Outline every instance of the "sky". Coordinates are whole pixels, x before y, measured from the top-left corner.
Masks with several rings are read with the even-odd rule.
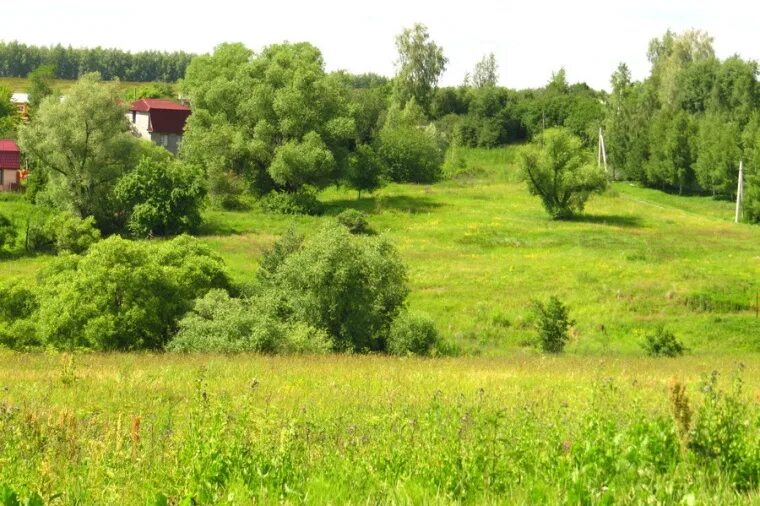
[[[648,41],[670,29],[677,31],[693,28],[707,31],[714,39],[716,54],[722,58],[737,54],[745,58],[760,60],[760,36],[757,29],[760,2],[733,0],[605,0],[541,0],[501,1],[471,0],[452,2],[429,0],[390,0],[367,2],[352,0],[209,1],[139,0],[115,3],[110,0],[3,0],[0,10],[0,40],[39,45],[63,44],[78,47],[114,47],[134,51],[153,49],[206,53],[222,42],[241,42],[256,51],[269,44],[285,41],[307,41],[321,48],[328,70],[344,69],[355,73],[372,72],[392,76],[397,55],[393,39],[405,27],[422,22],[449,60],[440,85],[457,85],[483,56],[493,51],[499,66],[499,84],[513,88],[541,87],[548,81],[553,72],[564,66],[569,82],[585,82],[596,89],[609,89],[609,77],[621,61],[627,63],[635,79],[644,79],[650,70],[646,55]]]

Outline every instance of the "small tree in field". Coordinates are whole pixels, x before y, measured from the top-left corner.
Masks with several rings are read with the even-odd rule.
[[[593,165],[590,160],[589,153],[583,148],[581,139],[563,128],[547,129],[536,141],[521,152],[520,165],[531,195],[539,195],[547,212],[555,219],[567,219],[578,213],[583,211],[586,202],[592,193],[600,193],[606,189],[607,183],[606,175],[602,169]]]
[[[558,353],[562,352],[569,338],[568,330],[574,323],[569,317],[569,309],[555,296],[553,296],[545,303],[538,301],[533,301],[531,309],[538,335],[539,344],[542,350],[547,353]]]

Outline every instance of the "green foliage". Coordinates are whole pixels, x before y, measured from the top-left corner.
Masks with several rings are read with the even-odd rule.
[[[697,140],[697,154],[694,169],[697,180],[701,187],[716,195],[735,197],[737,184],[739,162],[741,157],[741,150],[737,141],[740,137],[740,130],[735,123],[729,122],[716,115],[707,115],[701,120]]]
[[[27,216],[26,228],[24,242],[25,249],[29,252],[40,252],[59,253],[66,252],[78,254],[85,252],[90,246],[100,240],[101,234],[95,225],[93,216],[81,219],[69,211],[64,211],[53,213],[38,211]]]
[[[441,340],[438,332],[433,321],[426,316],[405,312],[399,315],[393,322],[390,331],[388,339],[388,352],[397,355],[429,355],[433,353]]]
[[[396,38],[396,48],[398,52],[397,73],[394,79],[394,101],[402,107],[412,98],[421,106],[426,113],[430,111],[430,106],[435,88],[440,76],[444,71],[448,60],[443,53],[443,49],[435,44],[430,38],[427,27],[417,22],[413,27],[404,29]]]
[[[262,264],[263,270],[257,275],[262,299],[277,305],[275,312],[291,323],[299,322],[322,330],[333,340],[335,349],[342,351],[381,351],[386,349],[386,339],[392,322],[401,309],[408,293],[405,268],[396,250],[386,239],[354,236],[342,225],[327,222],[314,237],[307,238],[297,250],[298,237],[288,237],[286,246],[281,246]]]
[[[274,190],[263,196],[258,203],[260,208],[265,212],[275,214],[298,215],[311,215],[316,216],[321,215],[324,211],[324,207],[318,199],[316,191],[312,188],[308,187],[303,187],[299,191],[291,193],[283,191],[278,191]]]
[[[225,290],[212,290],[203,297],[197,300],[192,311],[179,321],[179,331],[167,346],[168,351],[185,352],[218,352],[231,353],[235,352],[288,353],[322,353],[330,350],[332,344],[325,333],[314,328],[301,324],[290,325],[277,319],[275,315],[260,311],[261,305],[251,300],[231,298]]]
[[[475,67],[472,74],[472,83],[476,88],[491,87],[496,86],[498,79],[498,65],[494,53],[491,52],[480,60]]]
[[[360,211],[353,209],[347,209],[336,215],[336,221],[347,228],[351,234],[358,234],[373,235],[375,232],[370,225],[367,219],[367,215]]]
[[[0,138],[16,138],[16,129],[19,123],[20,119],[15,106],[11,101],[12,91],[4,86],[0,86]]]
[[[744,189],[744,195],[742,205],[743,217],[750,223],[760,223],[760,175],[753,175],[746,178]]]
[[[156,147],[151,156],[144,156],[134,169],[121,178],[116,185],[113,192],[114,198],[126,221],[128,230],[136,237],[166,236],[195,231],[202,222],[201,212],[206,194],[205,179],[202,172],[194,167],[176,160],[162,148]]]
[[[41,66],[48,66],[54,69],[55,78],[74,80],[86,73],[98,72],[107,80],[137,81],[142,82],[155,81],[174,82],[183,76],[186,68],[193,55],[183,52],[165,52],[152,50],[133,53],[118,49],[97,47],[93,48],[75,48],[59,44],[48,46],[37,46],[24,44],[17,41],[0,42],[0,77],[22,77],[26,76]]]
[[[128,100],[134,100],[142,98],[174,98],[176,94],[172,85],[165,82],[152,82],[154,83],[145,84],[139,87],[130,89],[125,89],[123,93],[124,98]]]
[[[43,196],[38,195],[37,199],[46,202],[55,208],[72,210],[81,217],[94,216],[98,228],[106,233],[119,229],[115,215],[111,192],[118,179],[133,167],[138,141],[130,133],[125,119],[123,106],[119,104],[117,91],[114,85],[101,83],[98,74],[88,74],[69,89],[65,100],[49,97],[43,101],[30,124],[21,127],[19,137],[20,148],[34,162],[36,169],[46,171],[48,180]]]
[[[583,147],[580,139],[565,129],[549,129],[531,145],[525,148],[521,154],[520,165],[531,194],[539,196],[547,212],[555,219],[567,219],[582,211],[588,198],[594,193],[600,193],[607,188],[606,175],[602,169],[591,164],[587,152]]]
[[[17,231],[15,226],[8,217],[0,214],[0,253],[5,249],[12,248],[15,244],[17,235]]]
[[[411,100],[403,110],[393,105],[388,111],[385,123],[378,136],[377,143],[377,151],[387,167],[388,175],[393,181],[400,182],[429,183],[436,181],[439,177],[445,151],[443,142],[434,126],[430,124],[426,127],[422,124],[424,117],[415,102]]]
[[[194,58],[181,85],[193,104],[193,115],[189,118],[181,155],[195,165],[206,168],[211,182],[210,191],[214,194],[228,189],[218,181],[231,177],[243,178],[249,191],[261,195],[273,190],[295,192],[308,185],[320,188],[337,181],[342,177],[347,161],[348,148],[356,136],[356,125],[352,114],[347,79],[340,74],[325,74],[323,57],[317,48],[307,43],[290,44],[284,43],[267,47],[257,56],[240,44],[222,44],[211,55]]]
[[[760,482],[760,419],[751,415],[747,405],[742,397],[742,383],[740,378],[735,379],[732,392],[724,392],[718,387],[718,373],[714,371],[709,377],[703,377],[701,388],[705,400],[696,412],[695,421],[688,434],[688,448],[701,460],[717,464],[728,476],[733,486],[740,491],[749,491],[756,490]]]
[[[550,353],[561,353],[569,339],[569,329],[574,323],[569,317],[569,310],[556,296],[552,296],[546,303],[539,301],[533,301],[531,307],[531,315],[534,320],[534,324],[538,334],[538,343],[543,352]]]
[[[176,322],[191,306],[193,300],[213,288],[228,287],[228,280],[221,260],[196,241],[186,236],[164,243],[135,243],[114,236],[93,245],[84,256],[66,256],[53,263],[42,275],[38,285],[33,288],[37,308],[28,318],[38,339],[46,345],[60,349],[89,348],[100,350],[161,349],[176,329]]]
[[[653,333],[646,334],[642,346],[648,355],[654,357],[674,357],[682,355],[686,349],[684,345],[680,342],[672,332],[663,326],[659,326]]]
[[[29,80],[29,105],[35,110],[45,98],[53,94],[52,82],[55,76],[55,67],[51,65],[43,65],[30,72],[28,76]]]
[[[345,179],[348,185],[358,191],[358,197],[361,198],[361,192],[364,191],[371,193],[380,188],[385,184],[385,177],[387,169],[383,160],[370,145],[359,144],[349,158]]]
[[[738,163],[743,157],[750,169],[760,163],[753,154],[758,131],[757,108],[760,103],[757,63],[733,56],[723,61],[716,59],[712,38],[699,30],[689,30],[679,34],[669,31],[651,42],[648,55],[652,65],[651,75],[641,83],[633,83],[626,65],[621,65],[612,78],[613,91],[608,100],[606,125],[607,133],[606,139],[613,168],[622,170],[628,177],[648,185],[680,192],[705,192],[717,197],[735,198]]]

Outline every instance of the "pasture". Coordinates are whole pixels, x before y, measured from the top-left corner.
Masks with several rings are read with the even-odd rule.
[[[591,198],[584,215],[573,221],[551,221],[544,212],[538,199],[529,195],[517,175],[515,147],[493,150],[468,150],[466,156],[469,175],[428,186],[391,184],[374,195],[357,200],[355,191],[329,188],[319,196],[326,205],[325,217],[270,215],[257,210],[237,211],[206,210],[201,238],[223,257],[237,283],[250,283],[262,252],[291,226],[308,235],[319,223],[349,207],[367,212],[371,226],[393,239],[409,268],[411,309],[429,314],[434,319],[443,335],[466,354],[503,355],[529,344],[533,334],[528,317],[530,301],[556,295],[569,305],[575,324],[567,351],[574,354],[640,354],[642,335],[664,324],[695,353],[739,353],[760,351],[760,320],[757,307],[760,288],[760,227],[732,223],[734,208],[730,202],[703,197],[682,197],[618,182],[606,194]],[[51,258],[21,256],[0,262],[0,277],[31,279]],[[30,206],[14,196],[0,200],[0,210],[21,225]]]

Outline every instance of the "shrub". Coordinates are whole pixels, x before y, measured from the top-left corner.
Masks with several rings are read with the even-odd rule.
[[[0,250],[1,252],[4,248],[11,247],[15,244],[17,233],[16,229],[13,223],[4,215],[0,214]]]
[[[273,313],[290,323],[299,322],[323,331],[333,340],[335,349],[342,351],[384,351],[391,323],[401,309],[408,293],[405,268],[395,248],[384,238],[352,236],[346,228],[334,222],[328,222],[321,230],[294,249],[298,241],[291,238],[289,246],[273,253],[265,263],[264,271],[257,275],[260,297],[274,306]]]
[[[352,209],[346,209],[336,216],[336,219],[338,223],[344,226],[353,234],[364,234],[371,235],[375,233],[368,223],[366,214],[360,211]]]
[[[99,241],[101,237],[100,231],[96,228],[94,219],[92,216],[82,219],[67,211],[63,211],[53,215],[42,214],[35,216],[30,216],[26,231],[25,246],[28,251],[60,253],[65,252],[80,254],[84,252],[93,244]]]
[[[173,159],[171,155],[162,148],[157,148],[160,152],[144,156],[135,168],[120,179],[114,190],[114,195],[119,207],[126,218],[126,226],[130,233],[137,237],[164,236],[195,231],[201,223],[201,212],[206,194],[205,182],[202,172],[188,165]]]
[[[559,353],[563,351],[566,344],[569,339],[568,329],[575,323],[569,317],[569,310],[556,296],[552,296],[545,304],[539,301],[533,301],[532,306],[532,314],[538,334],[538,341],[541,348],[544,352],[551,353]]]
[[[32,291],[28,287],[20,286],[17,282],[8,284],[0,285],[0,344],[11,347],[19,347],[35,343],[34,329],[28,320],[37,308],[37,302]]]
[[[682,355],[686,348],[675,336],[672,332],[666,329],[661,325],[652,333],[646,335],[642,344],[643,347],[649,356],[656,357],[665,356],[670,357],[674,357]]]
[[[192,306],[193,301],[213,288],[226,288],[229,284],[223,262],[197,241],[185,236],[163,243],[136,243],[114,236],[93,245],[83,256],[72,255],[61,257],[43,274],[39,283],[34,289],[37,307],[27,320],[33,323],[36,334],[43,343],[59,349],[86,348],[108,350],[161,349],[175,331],[178,319]]]
[[[433,125],[424,126],[425,118],[411,99],[404,110],[400,110],[395,106],[388,111],[385,123],[377,138],[377,151],[387,167],[389,176],[395,182],[431,183],[439,179],[444,156],[445,148],[437,131]]]
[[[306,187],[296,192],[272,191],[260,199],[259,204],[262,210],[265,212],[276,214],[288,214],[321,215],[324,210],[322,203],[318,200],[315,189]]]
[[[325,333],[305,324],[289,324],[280,320],[268,310],[265,304],[257,304],[257,300],[251,300],[231,298],[225,290],[212,290],[202,298],[196,300],[194,307],[179,323],[179,332],[167,346],[167,350],[178,352],[253,352],[272,353],[279,352],[302,353],[315,353],[329,351],[331,344]]]
[[[364,144],[359,144],[349,158],[345,178],[349,186],[358,191],[358,198],[361,198],[362,190],[371,193],[386,184],[384,178],[387,169],[382,159],[371,146]]]
[[[583,210],[586,202],[592,193],[600,193],[606,189],[607,185],[606,175],[602,169],[591,164],[587,152],[583,147],[582,140],[565,129],[555,128],[546,130],[537,141],[524,149],[521,154],[520,165],[530,193],[539,196],[546,211],[555,219],[566,219]]]
[[[392,323],[387,346],[387,351],[393,354],[400,355],[412,354],[417,355],[430,355],[435,350],[436,346],[440,341],[440,337],[433,321],[425,316],[413,314],[406,312],[399,315]]]

